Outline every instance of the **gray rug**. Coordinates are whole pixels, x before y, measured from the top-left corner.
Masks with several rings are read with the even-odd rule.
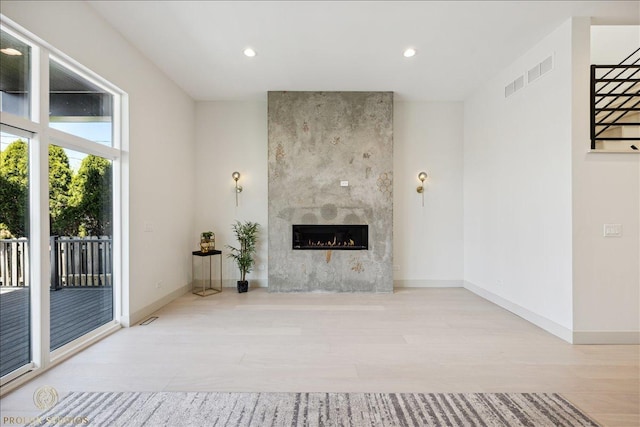
[[[77,425],[134,427],[139,426],[343,426],[522,426],[538,427],[551,426],[599,426],[595,422],[558,394],[528,393],[518,394],[506,393],[484,394],[356,393],[264,393],[160,392],[90,393],[72,392],[30,426],[62,426]]]

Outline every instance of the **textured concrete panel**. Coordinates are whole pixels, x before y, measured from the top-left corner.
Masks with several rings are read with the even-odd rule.
[[[313,291],[348,292],[393,292],[392,264],[393,94],[389,92],[268,92],[269,194],[269,290],[278,292]],[[292,224],[369,224],[369,250],[348,251],[334,250],[292,250]],[[348,186],[341,186],[341,181],[348,181]]]

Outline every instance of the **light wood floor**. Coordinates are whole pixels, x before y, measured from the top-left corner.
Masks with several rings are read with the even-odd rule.
[[[640,346],[572,346],[462,288],[444,289],[400,289],[392,294],[270,294],[261,288],[239,295],[232,289],[204,298],[187,294],[157,312],[158,320],[146,326],[137,326],[119,331],[11,393],[0,401],[2,416],[35,416],[32,394],[41,385],[54,386],[61,395],[69,391],[292,391],[381,392],[559,392],[605,426],[640,426]]]

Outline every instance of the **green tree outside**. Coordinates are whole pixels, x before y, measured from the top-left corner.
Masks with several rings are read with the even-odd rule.
[[[74,232],[75,227],[71,219],[67,213],[69,202],[69,192],[72,179],[72,172],[69,163],[68,157],[63,148],[53,145],[49,145],[49,196],[50,218],[50,225],[51,235],[69,235]]]
[[[112,169],[111,162],[104,158],[88,154],[83,160],[78,171],[73,177],[71,185],[70,214],[76,219],[78,227],[78,235],[83,236],[112,235],[112,223],[111,219],[112,203]]]
[[[0,227],[3,231],[3,236],[24,237],[27,235],[28,195],[28,147],[26,142],[22,140],[16,140],[8,146],[4,151],[0,152]]]
[[[112,171],[111,162],[101,157],[89,155],[84,158],[77,173],[72,172],[67,154],[61,147],[49,145],[49,199],[51,235],[67,236],[111,235],[112,225],[111,219],[112,199]],[[28,147],[26,141],[16,140],[0,153],[0,231],[3,237],[27,237],[28,211]]]

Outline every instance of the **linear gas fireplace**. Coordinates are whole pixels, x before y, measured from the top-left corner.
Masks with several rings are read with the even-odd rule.
[[[292,249],[297,250],[368,250],[368,225],[294,225],[292,231]]]

